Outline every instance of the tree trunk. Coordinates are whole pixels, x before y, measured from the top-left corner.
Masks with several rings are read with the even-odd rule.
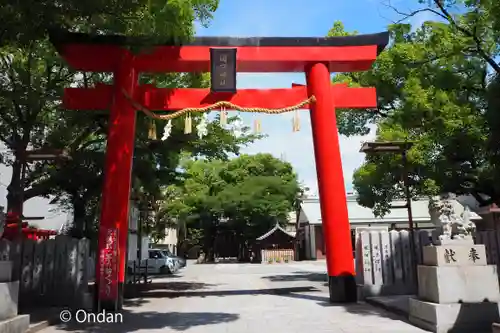
[[[23,164],[17,156],[12,166],[12,174],[11,178],[10,183],[7,188],[8,191],[7,196],[7,212],[14,212],[20,214],[22,213],[22,209],[23,203],[22,193],[24,189],[22,185],[22,174]]]
[[[73,237],[79,238],[83,238],[85,233],[86,226],[86,208],[85,210],[86,203],[83,199],[78,197],[75,195],[72,200],[73,212],[73,223],[71,233]]]
[[[205,228],[204,237],[204,243],[203,250],[205,254],[205,262],[214,262],[215,260],[215,254],[214,247],[215,249],[216,231],[217,227],[214,225],[213,221],[210,221],[210,224]]]

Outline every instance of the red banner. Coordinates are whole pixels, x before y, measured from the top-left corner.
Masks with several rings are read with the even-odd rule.
[[[118,228],[101,228],[99,245],[100,249],[99,257],[100,263],[99,282],[99,300],[116,300],[118,297]]]

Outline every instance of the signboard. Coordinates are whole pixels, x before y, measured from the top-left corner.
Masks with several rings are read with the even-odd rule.
[[[360,242],[359,237],[362,232],[373,232],[371,231],[380,232],[388,232],[389,230],[387,226],[366,226],[362,227],[356,227],[355,230],[355,241],[354,246],[356,250],[358,248],[359,240]],[[356,253],[355,252],[355,257],[358,258],[360,254]]]
[[[210,48],[211,68],[211,92],[221,92],[236,93],[236,56],[237,48]]]
[[[144,236],[141,240],[141,256],[140,260],[145,260],[149,259],[149,251],[150,245],[149,247],[150,241],[148,236]]]
[[[118,228],[102,228],[100,237],[103,237],[103,245],[100,249],[99,257],[100,263],[99,282],[99,300],[101,301],[105,300],[114,301],[118,299]]]
[[[130,202],[129,217],[129,232],[131,231],[136,232],[138,229],[139,213],[140,215],[139,210],[133,201]]]
[[[389,230],[387,226],[370,226],[366,227],[356,227],[355,230],[355,235],[357,240],[359,234],[362,232],[369,232],[373,231],[380,232],[388,232]]]

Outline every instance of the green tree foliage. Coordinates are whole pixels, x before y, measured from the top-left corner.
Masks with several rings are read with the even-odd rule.
[[[413,196],[431,195],[447,192],[474,195],[483,205],[493,202],[500,203],[500,189],[496,185],[500,177],[497,136],[499,132],[498,109],[498,79],[494,79],[500,72],[497,60],[499,50],[498,1],[470,2],[431,1],[430,6],[411,13],[404,13],[395,8],[405,18],[423,12],[431,12],[436,20],[426,22],[419,28],[404,24],[389,25],[391,44],[379,57],[372,70],[367,72],[337,75],[334,81],[377,88],[379,106],[378,110],[345,110],[339,113],[339,131],[348,135],[368,133],[370,124],[377,124],[377,141],[411,141],[416,143],[408,153],[409,169]],[[400,156],[388,154],[366,156],[365,163],[355,172],[353,180],[359,203],[374,210],[377,215],[388,213],[390,201],[403,195],[402,186],[403,169]],[[460,11],[453,12],[458,4]],[[336,33],[344,31],[337,27]]]
[[[36,196],[50,196],[65,209],[72,210],[77,228],[87,230],[93,229],[99,205],[107,129],[108,109],[101,112],[69,111],[61,109],[62,88],[69,86],[90,86],[98,82],[109,82],[112,78],[107,74],[76,73],[67,67],[48,42],[46,32],[53,28],[65,28],[78,31],[150,36],[149,43],[173,39],[187,40],[194,34],[194,20],[207,25],[219,0],[173,0],[123,1],[74,2],[70,0],[61,4],[22,2],[12,2],[0,8],[0,17],[5,23],[16,20],[17,24],[5,25],[0,52],[0,140],[12,153],[4,159],[14,170],[8,190],[8,209],[20,210],[22,202]],[[182,119],[175,120],[171,137],[163,142],[149,140],[147,134],[151,124],[150,120],[139,113],[137,124],[134,163],[134,194],[147,204],[155,203],[161,195],[160,189],[163,185],[178,182],[177,169],[181,154],[186,151],[194,156],[210,158],[227,159],[230,154],[238,154],[240,147],[258,137],[250,134],[236,139],[227,128],[220,127],[218,120],[209,123],[209,135],[201,140],[194,134],[187,135],[183,133]],[[144,83],[154,82],[160,87],[202,87],[207,85],[207,76],[196,74],[167,74],[153,76],[144,75],[140,80]],[[68,151],[72,160],[29,163],[25,183],[21,182],[23,155],[26,150],[41,147],[60,148]],[[156,122],[157,133],[160,137],[164,122]],[[194,118],[194,127],[198,120]]]
[[[259,154],[255,155],[244,155],[239,158],[231,160],[224,171],[223,179],[228,184],[220,194],[220,201],[223,205],[224,216],[231,221],[243,241],[251,241],[264,233],[277,223],[286,223],[289,214],[293,207],[299,188],[296,175],[293,170],[292,166],[288,163],[275,158],[268,154]]]
[[[0,18],[3,28],[0,29],[0,46],[11,44],[22,45],[30,45],[33,41],[44,40],[48,31],[52,29],[63,29],[87,32],[120,33],[127,35],[147,35],[153,38],[165,40],[172,37],[185,38],[193,35],[193,21],[198,20],[203,24],[207,24],[212,17],[212,13],[216,10],[219,0],[91,0],[87,1],[67,0],[58,2],[49,0],[19,0],[15,1],[1,0]]]
[[[176,188],[168,188],[171,200],[166,200],[163,205],[158,216],[164,227],[174,224],[181,225],[181,230],[196,229],[201,229],[203,236],[203,245],[208,259],[213,259],[213,246],[216,234],[221,222],[233,229],[238,237],[240,244],[244,245],[249,243],[268,230],[277,223],[285,223],[288,215],[292,210],[299,188],[297,177],[289,163],[279,160],[268,154],[259,154],[255,155],[242,155],[229,161],[217,160],[188,160],[184,166],[184,182]]]

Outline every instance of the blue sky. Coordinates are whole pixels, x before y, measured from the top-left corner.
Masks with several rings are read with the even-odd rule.
[[[323,0],[255,0],[250,1],[234,0],[222,0],[213,20],[208,28],[197,26],[197,35],[202,36],[234,36],[239,37],[262,36],[307,37],[325,36],[335,21],[342,21],[347,31],[357,31],[361,33],[372,33],[384,31],[391,20],[397,20],[398,16],[384,5],[384,0],[353,0],[345,1]],[[262,122],[262,131],[269,136],[244,149],[245,154],[262,152],[271,153],[277,157],[283,157],[292,164],[298,173],[301,181],[315,192],[317,188],[316,174],[310,122],[308,112],[303,111],[300,118],[301,131],[292,133],[292,114],[265,116],[259,116]],[[243,74],[238,74],[238,88],[288,88],[293,83],[305,83],[304,74],[277,73],[265,74]],[[358,151],[362,142],[373,138],[374,132],[365,137],[341,137],[341,149],[344,177],[347,191],[351,189],[353,171],[363,162],[363,155]],[[392,1],[391,5],[403,10],[415,7],[417,0]],[[429,17],[421,15],[412,19],[412,24],[419,25]],[[242,114],[243,121],[251,126],[255,115]]]
[[[209,28],[198,27],[198,35],[211,36],[325,36],[335,21],[342,21],[348,31],[356,30],[361,33],[370,33],[384,31],[391,19],[396,20],[397,16],[383,5],[383,0],[349,0],[345,1],[325,0],[221,0],[220,6]],[[314,191],[317,187],[311,131],[308,114],[305,110],[301,115],[301,132],[292,133],[292,115],[261,116],[263,132],[269,137],[260,141],[243,150],[247,153],[267,152],[279,157],[283,157],[293,164],[301,180]],[[304,74],[241,74],[238,78],[238,88],[288,88],[293,83],[304,83]],[[345,181],[347,189],[351,188],[352,173],[363,162],[363,155],[358,152],[361,142],[370,139],[373,135],[363,137],[341,138],[341,149]],[[25,203],[25,215],[30,216],[45,216],[45,220],[37,223],[40,227],[57,229],[67,218],[66,214],[51,212],[54,207],[48,204],[48,200],[43,198],[33,198]],[[11,168],[0,164],[0,205],[6,205],[6,188],[11,176]],[[407,0],[401,1],[391,0],[391,4],[403,10],[409,8],[408,4],[416,4],[418,0]],[[414,24],[419,25],[430,17],[420,16],[412,19]],[[245,114],[242,118],[251,125],[253,116]]]

